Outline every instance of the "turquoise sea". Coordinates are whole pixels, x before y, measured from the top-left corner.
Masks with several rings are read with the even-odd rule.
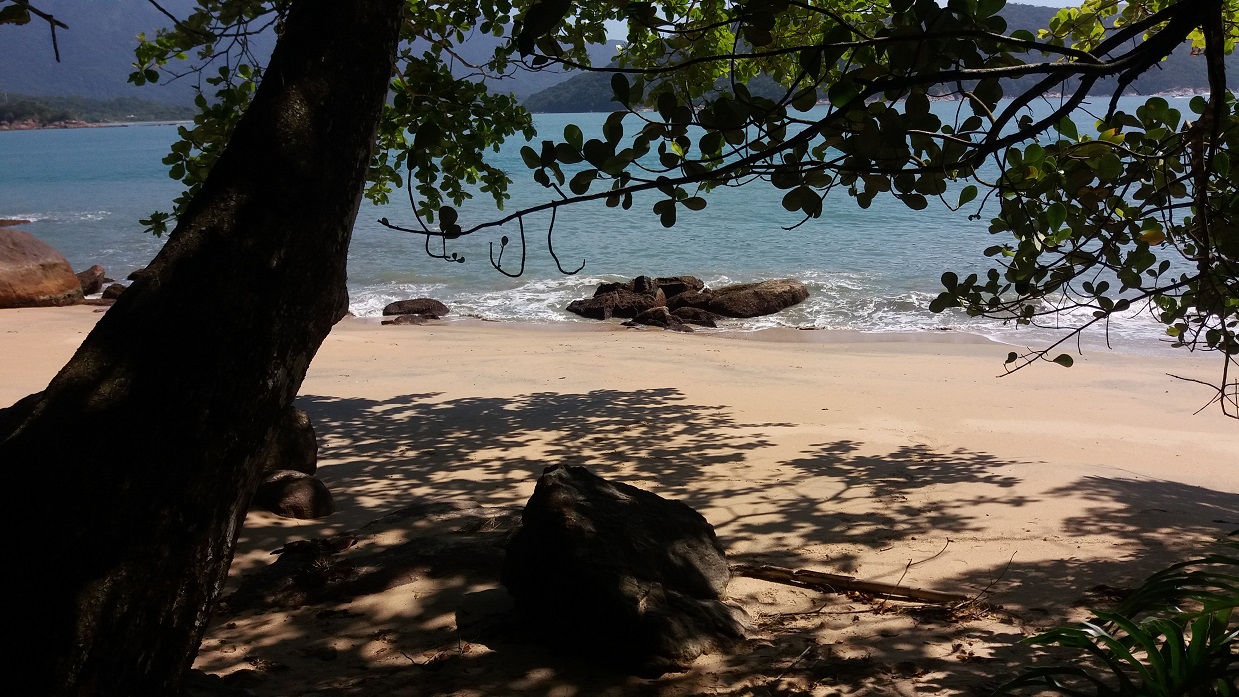
[[[454,241],[448,249],[464,256],[466,263],[451,263],[426,256],[423,236],[390,231],[376,222],[384,216],[394,223],[415,226],[407,201],[397,194],[388,206],[362,205],[349,258],[350,304],[355,315],[374,316],[391,300],[427,296],[443,299],[457,315],[504,321],[567,322],[584,321],[562,310],[574,298],[589,296],[598,282],[637,275],[697,275],[711,285],[793,276],[809,285],[809,301],[773,317],[729,322],[728,329],[744,331],[779,325],[879,332],[942,330],[968,331],[1018,345],[1041,346],[1063,332],[968,318],[961,313],[931,314],[927,308],[943,271],[982,272],[990,266],[980,251],[997,241],[987,232],[988,220],[975,221],[939,206],[915,213],[892,198],[878,198],[867,211],[845,196],[828,198],[823,217],[790,231],[783,229],[799,221],[780,206],[781,192],[759,184],[712,194],[704,211],[681,215],[675,228],[664,229],[648,208],[654,199],[640,200],[628,211],[590,204],[560,211],[553,245],[565,268],[585,267],[574,277],[559,272],[546,249],[547,216],[526,219],[528,249],[523,277],[511,279],[491,268],[487,249],[503,234],[513,239],[503,261],[520,266],[516,224]],[[101,263],[115,279],[147,264],[163,241],[144,233],[136,220],[167,206],[179,189],[160,162],[177,131],[172,124],[89,129],[0,132],[0,217],[32,220],[24,228],[58,248],[77,269]],[[1148,317],[1135,315],[1110,327],[1108,341],[1116,350],[1139,353],[1168,351],[1160,327]],[[492,160],[517,177],[508,210],[549,200],[552,193],[534,183],[518,157],[524,139],[516,139]],[[537,115],[536,124],[545,138],[557,138],[567,123],[578,123],[589,137],[600,130],[604,114]],[[487,195],[462,208],[462,224],[499,217]],[[1107,338],[1100,330],[1085,336],[1084,345],[1103,346]],[[1174,101],[1187,114],[1185,98]]]

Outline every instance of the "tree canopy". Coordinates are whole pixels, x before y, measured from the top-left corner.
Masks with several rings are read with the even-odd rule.
[[[1053,322],[1066,310],[1092,313],[1078,330],[1142,311],[1156,316],[1177,346],[1219,352],[1226,360],[1216,394],[1228,413],[1236,413],[1235,384],[1228,371],[1239,351],[1236,337],[1238,232],[1230,153],[1237,137],[1235,104],[1223,63],[1239,33],[1235,0],[1090,0],[1059,12],[1043,31],[1007,30],[1000,0],[895,0],[877,3],[836,0],[667,1],[453,0],[407,3],[402,46],[366,194],[380,204],[404,186],[419,223],[413,226],[388,225],[442,240],[439,256],[456,261],[448,240],[589,199],[628,209],[636,192],[659,192],[652,211],[664,226],[709,204],[704,194],[718,188],[762,183],[784,191],[783,206],[806,223],[823,215],[829,193],[846,194],[865,208],[878,196],[893,196],[914,211],[936,203],[990,219],[992,270],[943,273],[943,291],[930,308],[963,307],[968,313],[1026,324]],[[279,25],[285,4],[248,0],[201,0],[193,13],[139,47],[135,82],[159,80],[159,68],[184,71],[174,59],[190,56],[204,90],[194,127],[185,130],[166,162],[189,189],[172,214],[157,213],[146,223],[160,232],[199,185],[262,74],[246,46],[250,35]],[[554,63],[580,70],[611,72],[615,99],[623,105],[592,138],[574,126],[521,151],[534,179],[548,189],[547,203],[490,220],[463,221],[455,208],[477,190],[503,205],[511,175],[486,163],[485,153],[513,135],[535,137],[530,115],[503,90],[502,75]],[[1119,109],[1118,98],[1130,84],[1187,42],[1211,85],[1183,114],[1155,95],[1132,113]],[[616,66],[590,66],[584,47],[605,40],[608,20],[627,26],[627,45]],[[477,32],[512,38],[483,65],[466,64],[455,49]],[[760,75],[774,78],[782,94],[752,95],[744,84]],[[1054,346],[1008,357],[1015,368],[1055,354]],[[950,118],[930,106],[933,100],[953,100]],[[1110,96],[1098,107],[1085,100],[1101,86]],[[1052,359],[1069,366],[1069,354]]]

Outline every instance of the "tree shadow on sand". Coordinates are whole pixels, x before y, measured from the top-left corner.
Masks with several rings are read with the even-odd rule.
[[[1088,477],[1042,492],[1021,491],[1020,469],[1037,463],[1005,461],[984,453],[907,445],[883,454],[854,441],[817,442],[789,461],[771,463],[769,451],[793,424],[737,422],[728,407],[690,404],[676,389],[445,399],[434,393],[381,400],[301,397],[320,435],[321,476],[336,494],[340,517],[293,529],[273,525],[243,531],[241,547],[271,551],[291,539],[338,534],[406,506],[406,512],[362,532],[367,555],[352,570],[399,560],[409,573],[385,569],[382,594],[300,599],[304,606],[280,612],[255,606],[216,617],[197,665],[208,672],[246,667],[224,683],[199,680],[200,695],[242,688],[259,695],[314,692],[322,695],[555,694],[571,695],[826,694],[837,691],[895,695],[896,686],[939,692],[976,690],[1042,655],[1014,642],[1102,598],[1087,593],[1094,586],[1131,584],[1155,569],[1194,553],[1197,542],[1231,530],[1239,516],[1239,496],[1170,482]],[[788,588],[750,580],[734,585],[763,634],[733,655],[710,658],[687,673],[643,681],[574,659],[566,648],[528,642],[503,622],[486,619],[507,597],[496,585],[507,529],[459,518],[416,517],[440,501],[481,504],[500,518],[519,510],[543,467],[576,464],[685,502],[706,513],[736,561],[798,566],[828,558],[830,571],[847,571],[885,553],[909,556],[985,532],[985,515],[1019,517],[1048,497],[1079,499],[1082,508],[1053,532],[1062,539],[1063,558],[1024,560],[1017,552],[1008,564],[970,566],[949,575],[942,590],[987,592],[994,609],[979,605],[952,611]],[[1107,537],[1136,541],[1133,555],[1115,558],[1070,554],[1072,544]],[[424,552],[426,536],[473,545],[469,554]]]

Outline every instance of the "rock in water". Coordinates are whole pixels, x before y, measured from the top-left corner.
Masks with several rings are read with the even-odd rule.
[[[388,304],[383,310],[382,314],[387,316],[413,314],[433,316],[435,318],[444,317],[450,310],[443,302],[430,298],[419,298],[399,301]]]
[[[808,298],[808,292],[803,283],[794,279],[777,279],[722,287],[711,291],[707,300],[704,304],[704,309],[722,316],[736,318],[748,318],[773,314],[804,301]],[[694,303],[686,303],[687,306],[703,307]]]
[[[89,295],[101,292],[106,275],[105,269],[99,265],[93,265],[85,270],[76,274],[78,278],[84,294]]]
[[[252,500],[252,506],[267,510],[280,516],[301,519],[314,519],[326,517],[334,512],[334,502],[331,494],[323,482],[305,473],[289,470],[277,470],[267,474],[259,486]]]
[[[641,292],[619,288],[599,294],[590,298],[572,301],[565,309],[586,318],[606,320],[613,317],[632,318],[652,307],[666,306],[666,296],[660,289],[654,288]]]
[[[508,545],[501,581],[513,596],[521,616],[554,643],[647,676],[687,668],[699,655],[743,638],[747,624],[742,612],[721,602],[730,576],[726,558],[711,525],[689,506],[622,483],[609,482],[580,467],[554,467],[546,469],[523,513],[521,528]]]
[[[52,247],[26,232],[10,228],[0,228],[0,308],[7,308],[80,304],[84,299],[80,281],[65,258]]]
[[[683,275],[685,276],[667,277],[660,277],[653,280],[657,286],[663,290],[669,300],[674,297],[682,293],[690,291],[702,291],[705,287],[704,281],[694,276]]]

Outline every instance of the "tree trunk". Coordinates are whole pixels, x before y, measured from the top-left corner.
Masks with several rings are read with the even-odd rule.
[[[135,283],[103,317],[46,392],[0,446],[0,469],[10,492],[4,623],[11,647],[0,653],[6,674],[26,685],[23,694],[161,695],[175,693],[195,654],[215,597],[227,573],[237,532],[260,475],[260,460],[274,424],[297,393],[313,355],[346,308],[345,267],[348,247],[391,71],[402,13],[403,0],[298,0],[291,10],[263,82],[220,160],[150,269],[152,277]]]

